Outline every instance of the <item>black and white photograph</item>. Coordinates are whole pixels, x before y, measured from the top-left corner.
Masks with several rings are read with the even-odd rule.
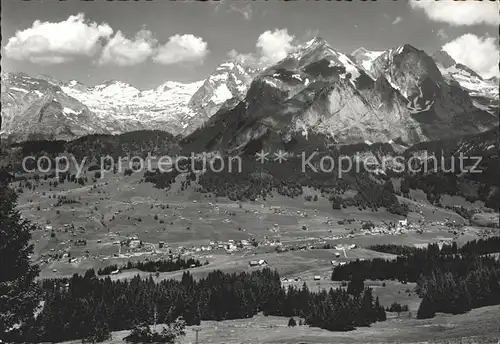
[[[0,343],[123,344],[146,343],[197,344],[500,344],[500,208],[499,111],[500,1],[460,0],[299,1],[261,0],[175,1],[160,0],[1,0],[0,229]]]

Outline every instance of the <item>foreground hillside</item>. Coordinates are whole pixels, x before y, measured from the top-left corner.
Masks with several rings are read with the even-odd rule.
[[[441,165],[436,171],[400,172],[382,164],[374,170],[368,167],[379,162],[363,160],[361,170],[331,171],[312,171],[320,166],[316,160],[304,173],[299,157],[289,155],[285,161],[261,163],[250,155],[241,155],[242,170],[200,170],[201,157],[186,160],[169,173],[158,170],[161,155],[179,156],[185,146],[171,135],[158,131],[142,131],[118,135],[91,135],[72,141],[32,141],[10,147],[5,156],[13,173],[11,185],[19,194],[18,207],[22,217],[35,225],[32,235],[34,251],[30,259],[40,265],[39,281],[45,301],[36,321],[22,335],[32,340],[57,342],[77,338],[106,338],[110,331],[117,331],[115,341],[143,322],[151,325],[155,318],[170,324],[181,316],[189,326],[200,324],[211,342],[286,343],[331,343],[332,339],[347,343],[359,343],[369,336],[372,343],[422,342],[425,337],[429,343],[456,339],[488,343],[496,334],[498,318],[488,306],[499,304],[499,261],[483,254],[498,254],[498,212],[499,199],[497,133],[493,131],[448,140],[430,141],[409,147],[403,143],[339,145],[317,152],[320,156],[369,157],[383,158],[398,155],[417,164],[427,163],[426,151],[449,161],[463,153],[481,156],[480,175],[467,171],[445,171]],[[69,171],[56,175],[55,170],[26,172],[19,167],[23,157],[32,155],[50,162],[62,157],[88,159],[81,167],[70,162]],[[136,164],[127,158],[135,155],[144,159],[152,169],[135,171]],[[120,166],[99,165],[101,157],[125,158]],[[286,326],[291,316],[308,323],[291,329]],[[472,321],[472,314],[484,320],[481,327]],[[190,343],[193,335],[191,331],[182,341]],[[480,237],[487,240],[467,243]],[[243,334],[255,328],[252,335]]]
[[[328,331],[302,326],[291,328],[286,326],[289,318],[257,315],[250,319],[238,320],[230,320],[219,322],[202,322],[200,327],[199,338],[200,343],[251,344],[328,344],[332,343],[345,344],[393,344],[397,343],[414,344],[488,344],[495,343],[499,340],[498,327],[498,306],[491,306],[474,310],[467,314],[454,316],[442,314],[431,320],[408,319],[405,315],[392,314],[387,321],[375,324],[368,328],[359,329],[346,333],[333,333]],[[178,340],[179,344],[195,344],[195,333],[193,329],[198,327],[187,327],[186,336]],[[121,344],[130,331],[119,331],[112,334],[113,338],[103,344]],[[64,344],[75,344],[79,341],[69,341]]]
[[[201,319],[202,339],[217,343],[331,343],[332,339],[347,343],[362,343],[369,335],[371,343],[434,342],[472,337],[473,342],[491,342],[498,328],[495,307],[474,309],[460,315],[442,315],[426,320],[415,319],[420,313],[422,292],[418,290],[419,281],[400,279],[363,280],[364,295],[349,290],[354,279],[334,278],[332,271],[375,259],[396,260],[395,254],[379,252],[371,245],[392,243],[416,247],[455,242],[461,246],[464,242],[495,233],[494,228],[476,226],[467,213],[453,207],[458,205],[486,213],[488,209],[480,199],[465,200],[461,192],[449,198],[446,187],[429,197],[420,189],[425,183],[410,184],[408,192],[395,179],[391,181],[394,193],[388,185],[380,186],[372,179],[354,178],[341,183],[331,175],[325,181],[336,182],[327,189],[322,178],[313,178],[319,184],[307,186],[307,178],[301,185],[288,168],[281,183],[266,186],[263,179],[231,180],[238,176],[184,173],[164,174],[121,171],[103,173],[87,165],[82,178],[72,178],[73,171],[59,179],[50,174],[14,174],[17,179],[12,185],[19,193],[19,209],[23,217],[33,222],[37,228],[33,233],[34,253],[31,258],[41,266],[40,279],[49,301],[40,316],[40,332],[28,334],[55,341],[90,335],[89,330],[78,326],[78,321],[67,322],[64,332],[60,327],[60,318],[77,319],[107,324],[108,329],[131,329],[135,319],[152,323],[155,308],[161,319],[181,314],[192,325]],[[140,265],[128,269],[129,262],[154,262],[177,258],[197,260],[206,265],[185,266],[176,271],[143,270]],[[360,310],[353,313],[343,313],[344,307],[327,313],[299,302],[302,288],[307,288],[311,301],[330,300],[326,307],[332,307],[342,299]],[[108,137],[89,138],[89,147],[105,149],[139,149],[144,141],[123,140],[117,145]],[[286,327],[289,316],[301,314],[296,307],[302,307],[310,326]],[[395,303],[407,306],[408,310],[398,314],[386,310],[387,321],[378,311]],[[269,166],[268,178],[272,178],[283,166]],[[101,297],[113,289],[120,302]],[[183,343],[193,343],[193,333],[189,328]],[[112,343],[128,335],[126,331],[116,333]],[[263,317],[258,311],[287,317]],[[57,297],[63,297],[68,302],[56,303]],[[262,283],[261,278],[271,278],[272,283]],[[350,334],[336,332],[355,328]],[[29,151],[37,146],[19,146]],[[267,271],[276,271],[280,275],[269,275]],[[102,319],[93,318],[93,314],[101,314]],[[234,302],[221,302],[232,297]]]

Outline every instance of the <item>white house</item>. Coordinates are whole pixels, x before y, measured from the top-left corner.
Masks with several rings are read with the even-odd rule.
[[[404,227],[408,225],[408,220],[406,219],[402,220],[399,220],[398,223],[399,226],[403,226]]]
[[[250,261],[249,264],[251,267],[258,266],[259,264],[259,262],[257,261]]]
[[[251,267],[258,266],[262,266],[267,265],[267,262],[265,260],[261,259],[260,260],[256,261],[258,260],[253,260],[249,262],[249,264]]]
[[[136,248],[140,246],[141,242],[142,241],[138,240],[134,239],[135,240],[131,240],[129,244],[129,247],[134,248]]]

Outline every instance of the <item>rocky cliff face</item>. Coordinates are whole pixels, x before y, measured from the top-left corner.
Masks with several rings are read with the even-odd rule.
[[[151,90],[140,90],[129,84],[114,80],[90,88],[75,80],[61,82],[49,76],[31,77],[21,73],[2,73],[2,136],[17,141],[36,138],[66,140],[90,134],[117,134],[139,130],[164,130],[176,135],[188,136],[186,142],[196,143],[199,149],[245,149],[270,144],[288,148],[314,145],[345,144],[364,142],[386,142],[400,140],[409,144],[484,131],[498,123],[498,80],[484,80],[470,68],[457,63],[442,50],[432,57],[408,44],[385,51],[371,51],[361,48],[348,55],[335,50],[329,43],[320,38],[316,38],[299,47],[280,62],[263,70],[256,70],[238,61],[225,61],[206,80],[188,84],[169,81]]]
[[[182,134],[188,134],[192,132],[200,126],[216,113],[227,101],[235,102],[243,99],[250,84],[254,77],[259,71],[236,61],[226,61],[217,67],[215,71],[207,78],[201,86],[190,99],[188,105],[196,114],[190,120]]]
[[[494,114],[498,113],[499,105],[499,86],[498,81],[494,77],[486,80],[483,78],[470,68],[462,64],[458,63],[447,53],[441,50],[433,54],[432,57],[436,62],[436,64],[445,79],[446,78],[450,84],[457,84],[469,93],[474,105],[479,108]]]
[[[165,130],[175,135],[180,133],[185,127],[190,118],[196,114],[187,104],[191,97],[201,85],[201,82],[186,84],[175,82],[167,82],[154,89],[142,91],[124,82],[113,80],[108,82],[88,88],[75,81],[67,83],[61,88],[65,93],[77,99],[88,106],[95,114],[98,121],[104,122],[111,133],[116,134],[134,130],[153,129]]]
[[[378,57],[384,53],[384,51],[371,51],[361,47],[352,52],[351,55],[356,62],[369,74],[373,63]]]
[[[373,61],[368,71],[358,65],[353,58],[335,50],[324,40],[317,38],[309,42],[280,62],[260,73],[253,81],[244,99],[232,108],[222,109],[211,118],[204,127],[186,138],[185,142],[194,149],[252,150],[269,145],[277,145],[286,149],[294,149],[308,145],[349,144],[367,141],[372,142],[387,142],[399,139],[408,143],[439,139],[451,136],[484,131],[497,123],[497,119],[490,114],[475,107],[466,91],[457,85],[447,83],[434,62],[426,53],[408,45],[402,46],[382,53]]]
[[[95,120],[93,114],[87,106],[63,92],[59,86],[43,79],[32,78],[24,74],[5,74],[2,78],[2,116],[3,120],[1,133],[14,141],[21,141],[35,139],[71,139],[75,137],[96,133],[109,133],[105,124]]]
[[[4,120],[1,135],[15,141],[21,141],[31,139],[57,139],[68,140],[90,134],[118,134],[132,131],[150,129],[167,131],[177,135],[186,127],[188,122],[196,113],[187,105],[189,100],[202,84],[202,82],[187,84],[167,82],[154,89],[142,91],[128,84],[114,80],[90,88],[75,80],[62,82],[47,76],[33,77],[20,73],[4,73],[2,77],[2,113]]]

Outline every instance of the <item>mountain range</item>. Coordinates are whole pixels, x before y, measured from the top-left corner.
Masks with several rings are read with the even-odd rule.
[[[413,143],[482,132],[498,125],[498,80],[485,80],[470,68],[456,62],[444,51],[437,52],[431,56],[409,44],[384,51],[371,51],[361,48],[349,54],[339,52],[321,38],[315,38],[299,47],[278,63],[263,69],[256,69],[235,60],[222,62],[207,79],[187,84],[169,81],[151,90],[140,90],[126,83],[114,80],[93,86],[86,86],[76,80],[62,81],[46,76],[33,77],[22,73],[1,73],[2,126],[1,136],[13,142],[41,139],[57,139],[68,140],[91,134],[119,134],[136,130],[159,129],[184,138],[184,143],[198,149],[248,150],[275,143],[289,150],[303,142],[325,144],[346,144],[364,142],[392,142],[396,140]]]
[[[484,81],[484,90],[476,88],[474,94],[459,83],[465,79],[456,80],[451,72],[444,76],[432,57],[410,45],[405,45],[382,52],[371,52],[359,49],[351,55],[340,53],[324,40],[317,38],[310,41],[275,65],[265,69],[254,78],[244,99],[234,107],[221,109],[200,128],[183,141],[193,150],[255,151],[270,146],[290,151],[302,147],[323,147],[330,144],[350,144],[362,142],[393,142],[397,140],[411,144],[482,132],[497,125],[498,94],[492,94],[489,82]],[[477,106],[473,98],[489,99],[489,106]],[[470,79],[477,79],[477,75],[471,75]]]

